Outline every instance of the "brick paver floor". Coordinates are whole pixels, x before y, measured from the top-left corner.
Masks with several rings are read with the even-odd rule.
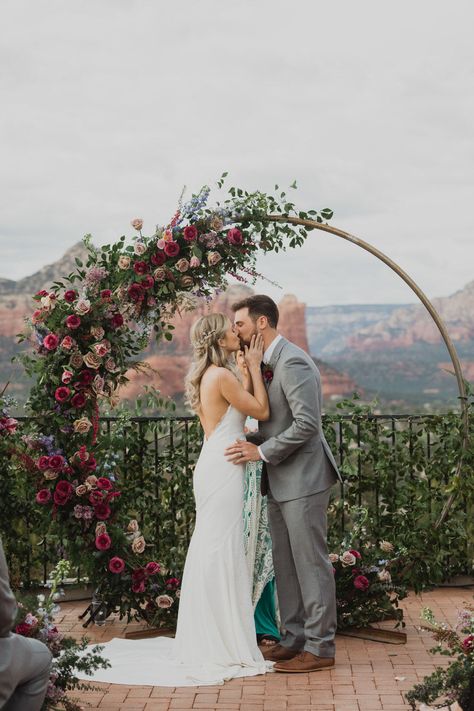
[[[456,610],[465,601],[472,600],[473,589],[441,588],[418,596],[411,594],[403,603],[406,625],[407,645],[395,645],[341,636],[337,637],[336,666],[331,669],[313,673],[288,675],[275,673],[243,679],[236,679],[219,686],[169,688],[148,686],[144,687],[107,684],[96,684],[97,690],[82,693],[79,698],[83,707],[111,711],[172,711],[196,709],[226,711],[394,711],[408,708],[402,693],[433,670],[436,665],[446,665],[450,661],[443,657],[433,657],[428,651],[433,644],[430,633],[418,631],[420,610],[425,606],[431,607],[439,619],[453,622],[456,617]],[[84,603],[62,603],[58,622],[62,631],[79,639],[84,632],[77,615],[84,609]],[[93,642],[105,641],[139,627],[138,623],[127,625],[116,618],[107,620],[104,626],[90,626],[86,634]],[[391,627],[390,623],[384,623],[383,627]]]

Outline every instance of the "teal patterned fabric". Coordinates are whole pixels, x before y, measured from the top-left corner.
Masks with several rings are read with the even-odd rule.
[[[271,539],[268,526],[267,507],[266,497],[262,497],[260,491],[260,482],[262,470],[262,462],[249,462],[246,467],[246,471],[244,495],[244,535],[246,555],[250,576],[253,582],[252,597],[257,634],[269,634],[279,638],[278,627],[279,623],[275,592]]]

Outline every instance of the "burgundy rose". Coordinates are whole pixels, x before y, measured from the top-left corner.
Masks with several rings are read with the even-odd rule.
[[[118,313],[114,314],[110,321],[110,323],[113,328],[117,328],[121,327],[124,323],[124,319],[122,315],[123,314]]]
[[[141,286],[145,289],[149,289],[153,287],[154,283],[154,279],[151,275],[147,275],[143,278],[141,282]]]
[[[112,293],[110,289],[102,289],[100,293],[101,298],[105,301],[109,301],[111,297]]]
[[[473,651],[474,651],[474,635],[471,634],[464,639],[461,645],[462,648],[465,653],[468,654]]]
[[[135,302],[141,302],[144,298],[144,291],[141,285],[135,282],[128,289],[127,293],[131,300]]]
[[[42,471],[48,470],[49,466],[49,457],[47,456],[41,456],[38,461],[37,464],[38,468]]]
[[[101,489],[106,490],[110,490],[114,487],[112,483],[108,478],[104,477],[99,477],[97,480],[97,486]]]
[[[150,259],[151,263],[155,266],[162,266],[166,260],[166,255],[162,252],[158,252],[154,254],[152,254]]]
[[[362,556],[361,555],[357,550],[351,549],[348,551],[353,554],[357,559],[361,559]]]
[[[97,519],[101,520],[105,520],[109,518],[111,514],[111,510],[107,503],[97,503],[94,508],[94,512]]]
[[[132,581],[133,583],[137,583],[145,581],[147,576],[145,568],[139,568],[132,571]]]
[[[134,263],[133,268],[136,274],[141,275],[148,273],[149,269],[148,265],[146,262],[142,261],[138,261]]]
[[[59,339],[57,335],[51,333],[44,337],[43,343],[44,347],[48,350],[52,351],[56,349],[59,343]]]
[[[89,497],[89,501],[92,505],[96,505],[103,502],[103,497],[101,491],[95,490],[90,493]]]
[[[125,562],[120,557],[116,556],[114,556],[114,557],[110,559],[108,567],[110,572],[115,573],[113,574],[118,574],[122,573],[125,567]]]
[[[51,498],[51,492],[47,489],[42,489],[37,492],[36,497],[36,502],[40,504],[45,504],[49,502]]]
[[[180,580],[177,578],[171,578],[167,580],[166,580],[165,584],[167,589],[172,590],[174,590],[178,588],[180,584]]]
[[[140,582],[132,584],[132,592],[136,593],[137,594],[142,593],[145,591],[146,587],[145,581],[140,581]]]
[[[366,577],[362,575],[358,575],[354,580],[354,587],[362,591],[366,591],[368,589],[369,585],[369,581]]]
[[[78,329],[81,324],[81,320],[79,316],[75,314],[72,314],[66,318],[66,326],[71,329]]]
[[[72,495],[73,489],[72,485],[68,481],[64,480],[60,480],[57,484],[54,493],[53,498],[55,505],[65,505]]]
[[[195,241],[198,235],[198,231],[197,228],[193,225],[189,225],[184,228],[183,232],[183,236],[186,241]],[[166,252],[166,247],[165,250]]]
[[[96,374],[89,370],[82,370],[79,374],[79,379],[80,383],[84,386],[90,385],[94,379],[95,375]]]
[[[89,470],[92,471],[96,470],[97,463],[95,458],[92,455],[88,457],[87,461],[84,462],[84,467]]]
[[[145,568],[147,575],[154,575],[160,572],[161,568],[160,564],[156,562],[152,561],[148,563],[147,563],[145,567]]]
[[[64,294],[64,298],[66,302],[71,303],[72,303],[76,300],[77,296],[77,292],[74,290],[67,290]]]
[[[164,249],[165,254],[170,257],[174,257],[179,254],[180,250],[178,243],[174,241],[167,241],[165,244]]]
[[[231,228],[227,233],[227,238],[229,243],[233,245],[238,245],[242,244],[243,241],[243,237],[241,231],[237,228]]]
[[[86,403],[86,398],[84,394],[85,393],[79,392],[73,396],[71,400],[71,404],[73,407],[78,409],[84,407]]]
[[[270,384],[272,382],[273,378],[273,371],[272,369],[268,367],[264,367],[262,375],[266,383]]]
[[[56,471],[62,470],[65,464],[65,460],[63,456],[59,455],[54,455],[49,457],[49,459],[48,468],[53,470]]]
[[[36,294],[36,296],[41,297],[39,298],[44,297],[48,295],[48,292],[43,289],[43,290],[38,291]]]
[[[62,403],[66,402],[69,397],[70,393],[71,392],[69,388],[64,386],[61,386],[56,389],[55,394],[55,398],[57,402]]]
[[[29,625],[25,623],[21,623],[15,626],[15,633],[19,635],[27,637],[31,636],[34,632],[34,626]]]
[[[102,551],[107,550],[111,547],[112,543],[110,536],[106,533],[101,533],[103,534],[98,535],[95,540],[95,544],[97,549]]]

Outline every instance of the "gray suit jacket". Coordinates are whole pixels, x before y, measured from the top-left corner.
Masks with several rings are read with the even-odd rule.
[[[12,655],[16,635],[10,633],[15,620],[17,610],[17,606],[15,598],[10,588],[8,570],[2,544],[0,539],[0,684],[2,679],[2,674],[9,674],[12,660]]]
[[[262,494],[266,494],[269,488],[274,499],[280,502],[301,498],[325,490],[338,480],[342,480],[332,453],[322,430],[321,414],[322,402],[320,373],[311,357],[304,351],[283,337],[276,346],[269,364],[273,371],[273,378],[267,387],[270,407],[270,421],[259,423],[258,435],[250,439],[260,445],[261,452],[268,461],[262,474]]]

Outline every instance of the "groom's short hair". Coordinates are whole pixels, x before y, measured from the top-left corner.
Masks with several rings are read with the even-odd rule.
[[[279,312],[276,303],[269,297],[265,295],[252,295],[233,304],[231,308],[234,313],[239,310],[244,308],[248,308],[248,312],[253,321],[256,321],[258,317],[262,316],[266,317],[271,328],[276,328],[279,320]]]

